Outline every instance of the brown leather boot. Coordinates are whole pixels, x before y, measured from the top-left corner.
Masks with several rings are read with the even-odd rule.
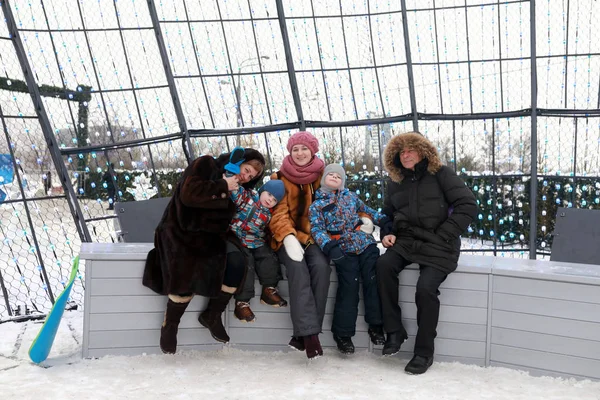
[[[230,339],[223,325],[221,316],[232,296],[231,294],[221,291],[217,298],[211,298],[206,309],[199,316],[198,321],[209,330],[213,338],[218,341],[224,343],[228,343]]]
[[[234,314],[239,321],[246,322],[255,322],[255,315],[251,309],[248,302],[240,301],[236,301],[235,306]]]
[[[160,346],[163,353],[168,354],[173,354],[176,352],[178,327],[180,320],[186,309],[189,303],[190,302],[178,303],[169,299],[167,305],[165,316],[161,329]]]
[[[276,307],[285,307],[288,305],[287,301],[280,296],[277,289],[274,287],[269,287],[265,286],[262,290],[261,297],[260,299],[262,304],[269,305]]]

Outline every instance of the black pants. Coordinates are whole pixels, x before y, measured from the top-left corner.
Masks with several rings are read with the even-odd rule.
[[[246,267],[244,254],[242,252],[238,247],[227,240],[226,246],[227,260],[223,281],[223,285],[234,288],[238,288],[243,279],[246,272]]]
[[[254,287],[255,281],[255,274],[257,275],[260,283],[263,287],[277,287],[278,283],[282,279],[280,266],[278,258],[267,244],[257,248],[244,248],[243,251],[245,253],[248,264],[246,278],[242,291],[234,297],[238,301],[249,302],[255,295]]]
[[[359,278],[362,278],[365,309],[365,321],[370,325],[382,325],[382,315],[376,277],[376,265],[380,252],[375,243],[359,254],[349,254],[335,262],[338,279],[338,285],[332,327],[332,333],[341,337],[351,337],[355,335],[359,298]]]
[[[440,293],[438,288],[448,275],[444,272],[431,266],[421,266],[419,278],[416,287],[415,301],[417,308],[417,318],[418,330],[415,343],[414,354],[429,357],[434,355],[434,340],[437,335],[436,330],[439,318],[440,303],[438,297]],[[394,251],[389,249],[379,259],[377,263],[377,278],[382,307],[384,328],[388,333],[401,331],[405,331],[401,321],[402,316],[399,304],[399,282],[398,275],[410,262]]]

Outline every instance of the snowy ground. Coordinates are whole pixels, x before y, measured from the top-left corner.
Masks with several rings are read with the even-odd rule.
[[[324,357],[310,363],[301,352],[248,352],[231,349],[209,352],[188,352],[171,356],[104,357],[100,359],[80,360],[82,323],[82,312],[76,311],[65,313],[51,353],[43,368],[30,362],[26,354],[42,323],[38,321],[0,323],[0,398],[8,400],[17,399],[220,399],[390,399],[456,399],[465,400],[497,399],[550,400],[555,399],[600,400],[600,382],[584,381],[530,376],[526,373],[502,368],[484,368],[453,363],[435,363],[424,376],[407,376],[403,371],[406,360],[394,357],[386,359],[364,352],[346,358],[333,350],[326,349]]]

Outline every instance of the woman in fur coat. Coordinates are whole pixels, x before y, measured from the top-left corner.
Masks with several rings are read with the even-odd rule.
[[[236,190],[240,184],[247,189],[253,188],[262,178],[265,162],[261,153],[252,149],[235,148],[232,153],[224,154],[217,158],[207,155],[197,158],[185,170],[155,232],[154,249],[149,252],[143,277],[143,284],[159,294],[168,296],[165,318],[161,329],[160,348],[165,353],[176,352],[178,324],[194,294],[210,297],[207,308],[199,315],[199,322],[208,329],[217,341],[228,342],[229,338],[222,324],[221,316],[233,294],[242,285],[245,274],[245,263],[234,262],[236,257],[243,257],[239,240],[229,232],[229,226],[236,209],[229,195],[229,190]]]

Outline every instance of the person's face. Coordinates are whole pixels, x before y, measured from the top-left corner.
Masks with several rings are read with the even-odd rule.
[[[238,176],[238,181],[241,185],[242,184],[246,183],[252,180],[258,176],[258,172],[254,167],[249,164],[245,163],[243,163],[240,168],[240,172]]]
[[[416,150],[412,149],[403,149],[400,153],[400,160],[403,166],[407,169],[414,170],[415,165],[419,163],[422,159],[421,155]]]
[[[269,192],[265,190],[260,195],[260,199],[259,197],[260,202],[264,207],[269,208],[274,208],[277,203],[277,199]]]
[[[341,188],[342,182],[342,178],[339,174],[334,172],[331,172],[326,175],[324,182],[328,187],[333,189],[338,190]]]
[[[311,150],[306,146],[301,144],[297,144],[292,147],[291,155],[293,160],[295,164],[299,166],[303,166],[309,163],[312,158]]]

